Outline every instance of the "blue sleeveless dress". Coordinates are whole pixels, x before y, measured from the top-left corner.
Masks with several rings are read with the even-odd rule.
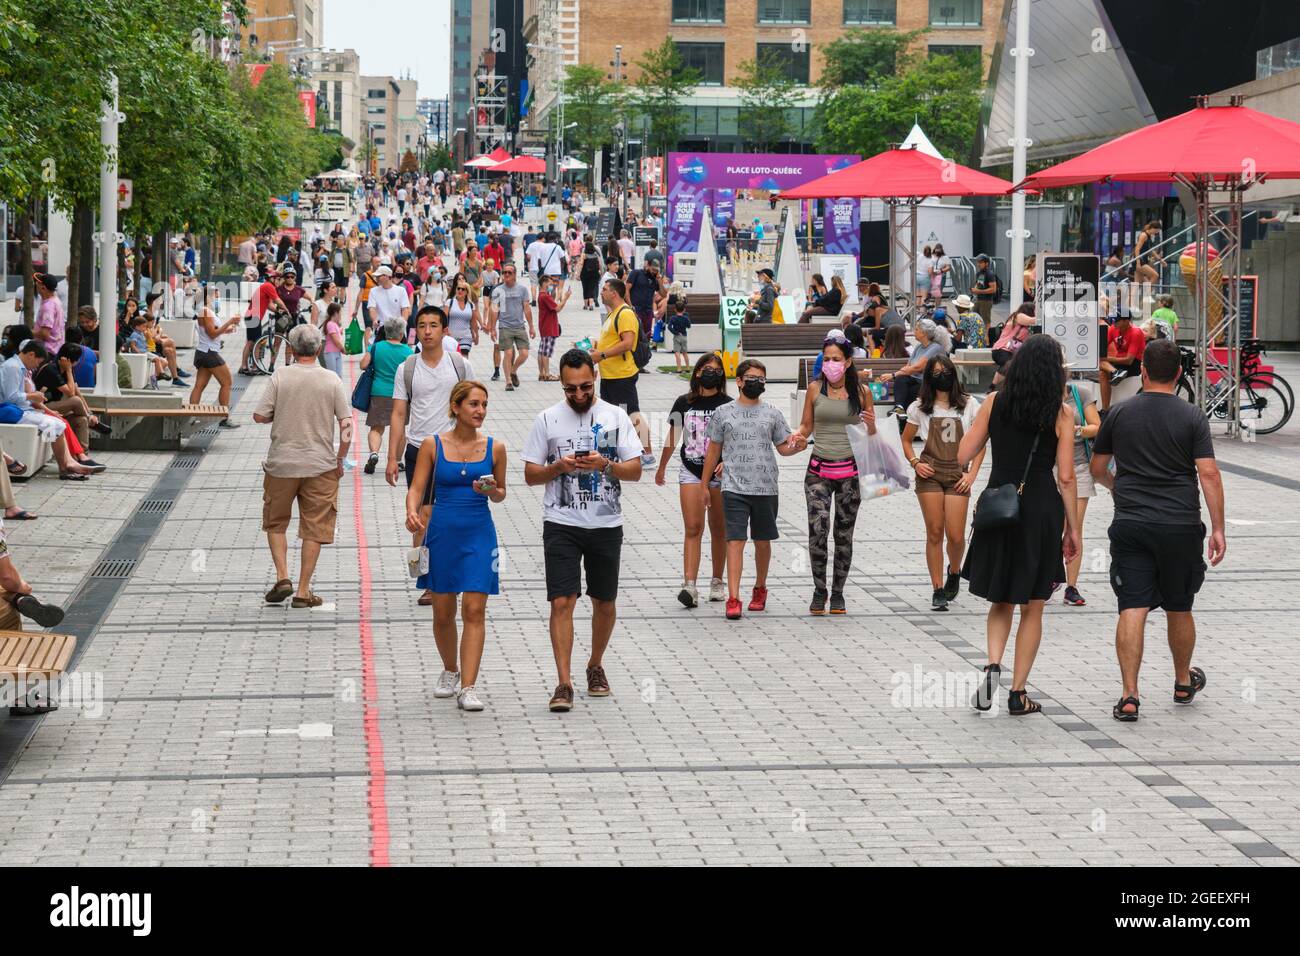
[[[417,586],[437,594],[476,592],[494,595],[499,591],[497,536],[489,507],[489,499],[475,491],[472,486],[476,479],[493,473],[493,439],[489,436],[485,456],[481,461],[465,463],[447,461],[441,440],[435,437],[437,447],[434,504],[424,543],[430,554],[429,573],[418,577]]]

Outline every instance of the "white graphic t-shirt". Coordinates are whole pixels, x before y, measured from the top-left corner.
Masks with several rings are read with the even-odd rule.
[[[628,415],[621,408],[597,399],[589,410],[579,414],[565,400],[545,410],[538,415],[520,454],[524,461],[540,465],[548,465],[583,448],[618,463],[642,456],[642,446]],[[587,528],[619,527],[623,522],[621,507],[621,482],[598,472],[576,472],[572,474],[560,474],[546,485],[543,503],[543,520],[566,525]]]

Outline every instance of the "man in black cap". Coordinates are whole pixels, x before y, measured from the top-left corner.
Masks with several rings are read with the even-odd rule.
[[[751,298],[751,308],[747,315],[748,320],[755,323],[761,323],[772,324],[776,298],[776,288],[774,282],[775,276],[772,270],[768,268],[763,268],[756,273],[760,281],[760,287]]]
[[[990,259],[986,254],[981,254],[976,257],[977,273],[970,291],[975,295],[975,311],[983,318],[986,329],[991,327],[991,309],[999,294],[1000,290],[999,282],[995,273],[990,267]]]

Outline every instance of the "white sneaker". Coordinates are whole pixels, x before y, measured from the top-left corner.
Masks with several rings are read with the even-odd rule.
[[[450,698],[456,695],[459,679],[459,673],[443,670],[440,675],[434,689],[433,694],[434,698]]]
[[[727,589],[725,584],[721,578],[712,578],[710,586],[709,599],[712,602],[720,602],[725,600],[727,596]]]
[[[698,589],[692,584],[684,582],[680,591],[677,597],[680,603],[688,609],[692,609],[698,606]]]
[[[644,453],[641,457],[641,461],[644,467],[650,467],[655,465],[656,459],[652,453]]]
[[[458,707],[462,710],[475,712],[484,710],[485,706],[481,699],[477,695],[475,687],[471,685],[469,686],[460,688],[456,694]]]

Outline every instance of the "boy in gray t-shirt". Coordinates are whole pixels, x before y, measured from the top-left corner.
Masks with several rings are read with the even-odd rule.
[[[751,358],[740,363],[735,374],[741,390],[737,401],[718,408],[709,420],[703,474],[710,475],[722,464],[722,494],[726,527],[729,598],[726,605],[726,617],[734,621],[742,616],[738,597],[745,542],[751,536],[755,543],[756,580],[749,611],[764,611],[767,594],[766,581],[771,558],[771,541],[778,537],[777,520],[779,467],[772,449],[787,457],[805,449],[807,441],[797,432],[791,432],[781,411],[759,399],[765,388],[765,365]],[[701,483],[702,494],[707,495],[707,483]]]

